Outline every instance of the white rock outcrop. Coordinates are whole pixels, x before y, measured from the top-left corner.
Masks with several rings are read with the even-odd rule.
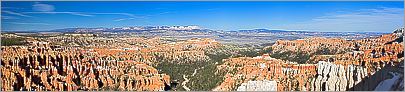
[[[262,81],[249,81],[246,83],[242,83],[241,86],[240,85],[237,89],[237,91],[277,91],[277,82],[275,81],[264,80]]]
[[[361,80],[367,76],[367,69],[363,67],[359,66],[350,65],[346,67],[345,67],[341,65],[337,65],[329,62],[321,61],[319,62],[318,63],[318,73],[316,78],[311,84],[311,91],[345,91],[357,84],[361,82]]]

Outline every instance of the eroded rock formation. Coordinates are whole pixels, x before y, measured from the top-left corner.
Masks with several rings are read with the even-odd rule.
[[[169,43],[165,43],[156,38],[147,39],[137,38],[121,38],[117,39],[98,37],[80,37],[62,36],[60,37],[53,37],[41,39],[29,39],[29,46],[2,46],[1,70],[2,82],[2,91],[18,90],[37,91],[63,91],[86,90],[117,90],[140,91],[161,91],[170,89],[170,76],[164,74],[158,73],[158,70],[151,66],[159,62],[186,63],[190,63],[200,61],[205,61],[207,57],[204,53],[205,48],[213,48],[219,43],[210,39],[194,39]]]
[[[224,91],[235,90],[240,85],[249,81],[264,81],[262,80],[276,81],[277,84],[275,88],[279,91],[295,90],[297,88],[301,89],[309,86],[309,79],[316,74],[316,65],[312,64],[295,64],[287,63],[281,60],[272,58],[265,54],[266,55],[255,57],[243,57],[226,59],[224,64],[218,66],[219,70],[223,70],[229,72],[225,76],[224,82],[223,82],[213,90],[216,91]],[[259,90],[261,89],[256,89]]]
[[[224,64],[217,67],[228,72],[223,83],[213,90],[217,91],[218,90],[224,91],[235,90],[235,86],[243,84],[246,86],[247,81],[256,81],[269,80],[277,82],[277,90],[280,91],[349,91],[358,90],[373,90],[382,81],[390,78],[389,72],[400,72],[399,76],[403,76],[404,50],[403,43],[403,33],[404,27],[391,34],[386,34],[379,37],[369,38],[358,40],[345,40],[337,38],[309,38],[291,41],[285,40],[277,41],[272,47],[274,53],[289,51],[296,52],[304,52],[308,54],[316,54],[311,59],[313,64],[303,64],[287,63],[287,61],[276,59],[264,59],[267,58],[271,58],[266,55],[250,58],[252,57],[245,57],[226,59]],[[321,50],[322,51],[335,51],[332,53],[316,53]],[[403,86],[399,86],[394,90],[403,90]],[[275,76],[273,77],[262,77],[264,76]],[[270,66],[277,66],[275,67],[268,67]],[[269,68],[268,71],[264,69]]]
[[[93,90],[114,89],[118,87],[119,90],[146,90],[153,91],[164,90],[165,85],[170,85],[170,76],[163,74],[158,74],[156,69],[141,62],[126,60],[128,61],[119,61],[115,58],[109,58],[95,57],[98,55],[89,55],[97,53],[81,53],[79,49],[67,48],[61,50],[66,52],[60,52],[48,47],[4,47],[2,54],[2,79],[4,83],[2,90],[18,90],[41,91],[54,91],[58,90],[60,91],[65,90],[69,91],[76,90]]]
[[[367,73],[367,68],[361,66],[357,66],[353,65],[345,66],[328,62],[320,61],[317,66],[317,74],[313,80],[310,84],[312,84],[311,87],[310,91],[344,91],[348,90],[353,87],[359,83],[364,79],[369,76]]]

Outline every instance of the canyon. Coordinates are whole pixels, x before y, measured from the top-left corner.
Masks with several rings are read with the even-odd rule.
[[[226,59],[224,64],[217,67],[220,70],[226,71],[225,80],[213,90],[216,91],[225,91],[236,90],[241,83],[244,87],[248,83],[255,81],[277,81],[277,91],[345,91],[368,90],[374,90],[380,82],[381,82],[392,77],[388,72],[396,72],[399,77],[395,85],[401,85],[400,81],[403,81],[403,51],[403,32],[404,28],[395,30],[392,34],[388,34],[373,38],[369,38],[358,40],[344,40],[332,38],[308,38],[289,41],[290,40],[279,40],[273,45],[265,48],[272,48],[274,54],[275,53],[290,51],[294,53],[301,52],[313,55],[308,61],[314,60],[312,62],[305,64],[298,64],[297,62],[280,60],[265,54],[261,56],[253,57],[243,57]],[[326,48],[329,53],[315,53],[319,51],[324,52],[325,50],[319,48]],[[403,87],[399,87],[390,90],[403,90]]]
[[[75,91],[79,90],[92,91],[198,91],[206,90],[219,91],[339,91],[382,90],[387,85],[391,86],[385,90],[403,91],[403,75],[404,48],[403,44],[404,28],[400,28],[393,32],[376,37],[357,39],[328,38],[324,37],[310,37],[292,40],[278,40],[273,44],[257,49],[257,45],[247,46],[223,44],[214,39],[208,38],[193,38],[184,40],[161,37],[142,37],[96,36],[102,34],[75,34],[67,33],[61,36],[41,37],[35,37],[12,34],[2,34],[2,38],[13,39],[22,39],[23,43],[7,46],[1,46],[1,91]]]

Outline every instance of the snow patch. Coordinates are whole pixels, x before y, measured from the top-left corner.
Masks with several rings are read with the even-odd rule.
[[[389,91],[400,78],[399,74],[397,73],[388,72],[392,75],[393,75],[393,78],[389,79],[387,79],[379,83],[377,87],[376,87],[374,91]]]

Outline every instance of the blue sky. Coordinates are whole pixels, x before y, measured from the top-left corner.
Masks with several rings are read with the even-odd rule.
[[[110,1],[96,2],[81,1],[77,2],[72,1],[58,2],[3,2],[1,8],[2,30],[9,31],[46,30],[65,28],[84,27],[117,27],[140,26],[163,26],[186,25],[197,25],[205,28],[219,30],[233,30],[261,28],[291,30],[306,30],[313,31],[336,32],[391,32],[395,29],[403,26],[404,14],[404,5],[402,1],[392,2],[299,2],[207,2],[140,2],[130,2],[126,1],[114,2]]]

